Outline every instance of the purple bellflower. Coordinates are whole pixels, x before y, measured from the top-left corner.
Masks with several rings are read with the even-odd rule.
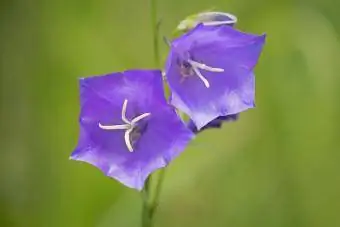
[[[239,113],[248,109],[254,107],[255,91],[255,81],[253,69],[257,63],[265,41],[265,35],[258,36],[241,32],[230,26],[208,26],[200,24],[193,29],[171,42],[171,48],[166,65],[165,74],[172,93],[170,100],[171,104],[188,115],[192,119],[198,131],[207,124],[220,116],[225,116]]]
[[[80,94],[81,102],[80,125],[80,134],[78,144],[70,159],[87,162],[97,167],[107,175],[119,181],[129,187],[141,190],[148,175],[157,169],[164,167],[178,155],[182,152],[194,135],[185,125],[178,116],[174,109],[166,102],[163,89],[161,72],[157,70],[132,70],[124,72],[80,79]]]
[[[231,114],[233,115],[221,116],[213,120],[207,124],[199,130],[197,128],[193,121],[191,120],[187,123],[187,127],[193,132],[196,134],[197,134],[205,130],[213,128],[221,128],[223,123],[226,122],[230,122],[235,121],[239,118],[239,114]]]

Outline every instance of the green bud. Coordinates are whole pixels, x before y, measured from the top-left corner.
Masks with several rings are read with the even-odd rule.
[[[208,26],[229,25],[233,25],[237,22],[237,18],[233,15],[228,13],[220,12],[201,12],[203,13],[194,14],[189,16],[180,22],[175,31],[174,32],[174,37],[176,37],[192,29],[197,25],[201,23]]]

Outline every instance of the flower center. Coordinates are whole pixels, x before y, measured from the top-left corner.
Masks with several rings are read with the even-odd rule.
[[[207,89],[208,88],[210,87],[210,84],[208,80],[202,75],[200,70],[203,70],[211,72],[224,72],[224,69],[220,68],[215,68],[199,62],[189,59],[189,60],[181,62],[180,65],[180,71],[183,78],[184,79],[187,77],[195,75],[203,82]]]
[[[130,152],[133,152],[133,145],[140,136],[142,131],[138,126],[137,124],[143,119],[151,115],[151,113],[145,113],[138,116],[134,118],[130,121],[127,119],[126,114],[128,101],[129,100],[125,99],[123,104],[121,116],[122,120],[125,124],[115,125],[103,125],[100,123],[98,124],[101,129],[108,130],[125,130],[124,139],[127,147]]]

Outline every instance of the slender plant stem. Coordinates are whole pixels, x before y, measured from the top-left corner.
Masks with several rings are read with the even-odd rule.
[[[150,0],[151,21],[152,34],[153,38],[153,42],[154,58],[154,62],[157,68],[160,67],[160,63],[159,44],[159,29],[160,25],[158,21],[157,14],[157,0]]]
[[[142,216],[142,220],[141,227],[153,227],[154,215],[158,207],[159,200],[165,173],[165,167],[159,171],[158,177],[155,179],[154,175],[148,177],[145,183],[144,188],[142,192],[143,199]],[[159,40],[159,34],[160,24],[157,17],[157,0],[149,0],[150,6],[151,22],[153,41],[154,59],[154,63],[157,68],[161,67],[160,66]],[[156,183],[154,190],[152,190],[152,185],[153,187],[152,181],[156,180]]]
[[[146,181],[142,193],[143,204],[142,211],[142,216],[141,227],[151,227],[152,225],[152,219],[150,210],[151,208],[149,203],[150,191],[151,176],[149,176]]]
[[[156,185],[154,189],[154,193],[150,193],[152,192],[150,185],[151,187],[151,179],[155,179],[155,175],[149,176],[147,180],[146,181],[145,186],[142,192],[143,198],[142,219],[142,227],[153,227],[154,215],[158,207],[159,200],[161,192],[162,186],[163,181],[164,181],[165,170],[164,168],[160,170],[158,175],[156,179]],[[154,194],[153,196],[151,195]]]
[[[151,202],[151,206],[152,210],[151,211],[151,215],[153,216],[158,207],[159,200],[161,193],[161,191],[163,183],[166,170],[165,168],[162,168],[159,172],[155,189],[153,200]]]

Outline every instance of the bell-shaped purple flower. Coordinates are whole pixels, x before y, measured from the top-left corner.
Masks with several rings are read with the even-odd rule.
[[[165,73],[172,93],[170,102],[176,107],[187,114],[194,122],[198,130],[199,130],[207,124],[220,116],[225,116],[239,113],[250,108],[254,107],[255,91],[255,81],[253,70],[258,60],[265,41],[265,35],[258,36],[241,32],[230,26],[207,26],[200,24],[193,29],[175,40],[171,43],[171,48],[166,65]]]
[[[148,175],[157,169],[164,167],[173,159],[180,154],[194,135],[185,125],[178,116],[174,109],[166,102],[163,89],[161,72],[157,70],[132,70],[119,73],[113,73],[108,75],[85,78],[80,80],[81,111],[80,116],[80,135],[77,147],[71,155],[71,159],[87,162],[97,167],[108,176],[114,178],[129,187],[141,190]]]

